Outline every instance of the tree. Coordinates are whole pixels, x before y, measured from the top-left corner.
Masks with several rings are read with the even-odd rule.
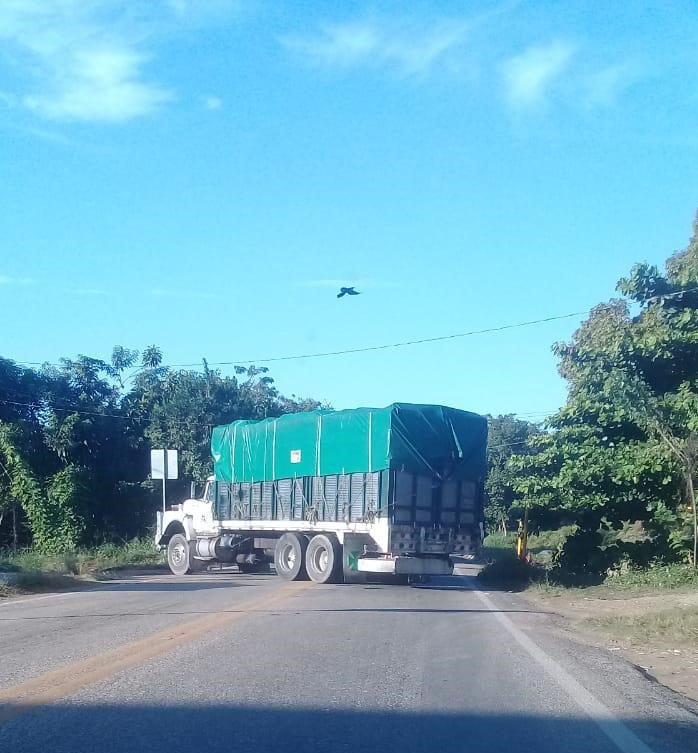
[[[488,473],[485,485],[485,514],[488,530],[495,530],[499,528],[506,534],[512,508],[519,496],[514,490],[515,473],[509,464],[509,459],[515,454],[527,454],[529,450],[529,439],[540,432],[535,424],[517,418],[512,414],[488,417],[488,446],[487,451]]]
[[[34,542],[37,548],[45,552],[62,552],[73,548],[79,543],[85,525],[73,505],[74,487],[77,483],[74,468],[64,469],[48,479],[44,488],[23,457],[20,432],[7,424],[0,423],[0,466],[8,482],[7,492],[12,500],[18,502],[22,507],[30,523]]]
[[[286,398],[280,395],[266,368],[252,366],[248,368],[238,367],[234,377],[222,376],[218,371],[210,369],[204,360],[204,373],[186,370],[171,370],[161,367],[145,368],[136,376],[133,389],[124,402],[129,415],[142,418],[144,422],[143,436],[151,447],[170,447],[179,449],[183,474],[190,479],[204,479],[211,471],[210,440],[212,427],[241,419],[259,419],[302,410],[313,410],[321,405],[316,401],[309,399]]]
[[[676,393],[657,398],[642,378],[614,368],[609,375],[609,380],[616,392],[616,401],[625,403],[628,411],[650,436],[654,436],[676,460],[682,471],[682,481],[691,515],[693,540],[692,561],[694,568],[698,567],[698,515],[694,485],[694,477],[698,455],[698,393],[692,391],[684,384]]]
[[[570,511],[586,529],[601,531],[604,525],[620,527],[632,520],[647,528],[652,538],[652,548],[643,543],[642,551],[661,555],[684,550],[682,505],[686,499],[693,513],[693,546],[689,556],[695,562],[695,499],[692,491],[698,386],[698,242],[695,233],[685,250],[669,258],[664,275],[653,265],[636,265],[617,287],[626,298],[597,306],[568,343],[558,343],[553,347],[560,360],[559,371],[569,384],[567,404],[547,422],[547,433],[533,439],[540,453],[511,459],[517,475],[513,486],[529,504]]]
[[[266,367],[239,367],[235,376],[223,376],[203,362],[203,372],[176,370],[163,366],[162,350],[152,344],[140,356],[136,350],[116,345],[108,362],[82,355],[36,369],[24,368],[0,357],[0,540],[9,533],[6,513],[19,524],[9,532],[11,542],[33,543],[46,550],[60,551],[84,542],[129,537],[151,525],[157,501],[148,479],[148,450],[152,447],[174,447],[180,451],[182,476],[191,480],[205,478],[210,471],[210,427],[242,418],[253,419],[320,407],[318,401],[280,395]]]

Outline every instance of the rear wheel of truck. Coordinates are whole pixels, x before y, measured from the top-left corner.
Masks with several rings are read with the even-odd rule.
[[[319,534],[313,537],[308,545],[305,558],[307,572],[310,579],[317,583],[330,583],[338,581],[342,566],[342,555],[340,543],[332,536]]]
[[[305,555],[308,544],[306,536],[293,533],[284,533],[277,543],[274,552],[274,563],[277,574],[286,580],[307,580],[307,575],[305,561]]]
[[[167,548],[167,559],[169,568],[174,575],[181,576],[192,573],[203,568],[202,562],[194,559],[190,545],[184,534],[177,533],[170,538]]]

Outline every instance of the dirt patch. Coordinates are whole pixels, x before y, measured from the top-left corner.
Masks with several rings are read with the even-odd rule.
[[[586,641],[619,653],[651,678],[698,702],[698,589],[678,590],[637,594],[610,590],[606,593],[588,596],[569,590],[549,593],[532,589],[526,592],[526,598],[545,610],[566,617],[567,625]]]

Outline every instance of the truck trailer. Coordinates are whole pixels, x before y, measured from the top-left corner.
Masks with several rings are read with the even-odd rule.
[[[326,410],[289,414],[257,421],[238,421],[213,428],[211,443],[214,475],[207,481],[202,499],[189,499],[157,514],[156,544],[167,551],[168,566],[175,576],[196,572],[213,563],[235,563],[243,573],[274,564],[277,574],[288,580],[310,579],[318,583],[362,581],[372,574],[406,577],[452,574],[454,556],[477,556],[483,537],[483,488],[486,471],[487,420],[478,414],[442,406],[395,403],[385,408],[364,408],[336,411]]]

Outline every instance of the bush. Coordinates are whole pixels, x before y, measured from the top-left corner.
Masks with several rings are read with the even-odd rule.
[[[540,580],[543,575],[542,569],[517,558],[512,551],[509,556],[503,556],[486,565],[477,576],[479,581],[486,586],[515,589],[522,588],[534,581]]]
[[[643,566],[650,561],[656,548],[652,537],[645,529],[641,521],[625,522],[618,528],[614,528],[604,517],[599,524],[590,524],[578,527],[570,533],[558,547],[553,556],[549,575],[551,580],[558,583],[591,582],[600,582],[608,574],[622,568],[635,568]]]

